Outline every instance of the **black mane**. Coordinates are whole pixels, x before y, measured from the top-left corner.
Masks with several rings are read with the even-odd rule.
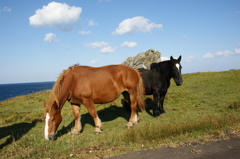
[[[170,76],[170,69],[169,71],[171,62],[170,60],[166,60],[168,61],[164,61],[157,63],[152,63],[150,66],[150,70],[157,70],[160,74],[164,74]]]

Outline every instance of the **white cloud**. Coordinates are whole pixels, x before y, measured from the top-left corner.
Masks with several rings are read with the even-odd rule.
[[[1,9],[0,8],[0,12],[5,12],[9,13],[13,10],[12,9],[6,6],[4,7]]]
[[[161,57],[161,61],[166,61],[171,59],[168,57]]]
[[[209,58],[222,57],[231,56],[232,55],[236,55],[240,54],[240,48],[237,48],[233,51],[235,52],[228,51],[230,50],[219,51],[215,53],[208,53],[203,56],[203,58]]]
[[[142,16],[137,16],[135,17],[126,19],[121,22],[118,27],[113,33],[114,34],[121,35],[126,33],[143,32],[150,32],[154,29],[160,29],[164,26],[161,24],[159,24],[151,23],[149,19],[147,19]]]
[[[108,43],[103,41],[101,42],[95,42],[87,44],[85,45],[88,47],[94,48],[98,48],[107,47],[108,45]]]
[[[68,31],[71,30],[73,26],[77,21],[80,17],[81,11],[82,13],[82,9],[81,7],[69,6],[65,3],[50,2],[47,6],[43,6],[43,8],[41,9],[36,10],[35,14],[33,16],[29,17],[29,21],[30,25],[37,27],[56,27],[64,31]]]
[[[240,54],[240,48],[236,48],[235,50],[235,54]]]
[[[94,20],[90,19],[88,22],[88,26],[93,26],[97,25],[96,21],[95,23]]]
[[[80,29],[79,34],[86,35],[90,34],[92,32],[90,31],[81,30]]]
[[[189,57],[183,58],[182,62],[189,63],[195,61],[196,61],[196,57],[192,56],[187,56]],[[166,61],[171,59],[168,57],[161,57],[161,61]]]
[[[215,53],[215,56],[227,56],[232,55],[232,52],[228,50],[223,50],[225,51],[219,51]]]
[[[53,33],[49,33],[45,35],[44,42],[49,42],[49,43],[57,40],[56,37],[57,36]]]
[[[87,44],[84,45],[91,48],[100,48],[100,52],[105,53],[109,53],[114,52],[114,48],[112,48],[107,42],[101,41],[103,42],[95,42]]]
[[[103,47],[99,50],[103,53],[110,53],[114,52],[114,49],[110,46],[106,46],[108,47]]]
[[[135,42],[130,42],[126,41],[122,43],[121,46],[124,47],[128,47],[129,48],[138,46],[137,45],[137,43]]]
[[[208,53],[204,55],[203,58],[214,58],[215,57],[214,54],[210,53]]]
[[[95,59],[89,62],[92,64],[95,64],[99,63],[99,59]]]

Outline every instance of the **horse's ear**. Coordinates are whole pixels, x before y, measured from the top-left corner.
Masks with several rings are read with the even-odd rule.
[[[172,55],[170,58],[171,62],[173,59]]]
[[[53,106],[55,109],[59,109],[60,108],[58,103],[56,102],[58,101],[54,101]]]
[[[46,108],[47,104],[48,103],[44,100],[42,101],[45,108]]]
[[[182,57],[181,58],[181,54],[178,59],[178,62],[180,62]]]

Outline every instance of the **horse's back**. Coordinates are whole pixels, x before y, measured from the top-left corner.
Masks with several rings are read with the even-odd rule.
[[[80,97],[86,99],[90,99],[94,101],[94,103],[107,103],[116,99],[122,92],[126,90],[127,87],[137,87],[131,85],[136,85],[134,78],[136,78],[137,74],[137,72],[133,69],[127,66],[121,65],[109,65],[107,66],[99,67],[79,66],[75,67],[73,71],[75,77],[73,83],[74,81],[74,85],[72,88],[72,94],[73,98],[78,98],[79,95]]]
[[[106,66],[98,67],[82,66],[78,66],[74,68],[74,73],[76,77],[77,75],[78,80],[84,80],[86,79],[92,81],[98,80],[96,81],[103,80],[107,80],[111,79],[120,80],[118,79],[123,77],[121,76],[125,76],[124,78],[126,79],[130,77],[138,75],[134,69],[124,65],[108,65]]]

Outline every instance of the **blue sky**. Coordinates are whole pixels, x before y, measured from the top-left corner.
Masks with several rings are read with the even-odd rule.
[[[97,67],[112,64],[120,64],[128,57],[152,49],[160,51],[163,59],[169,58],[171,55],[176,58],[182,54],[182,72],[186,73],[216,71],[223,71],[233,69],[240,69],[240,0],[126,0],[60,0],[56,1],[42,0],[0,0],[0,84],[7,83],[37,82],[46,81],[55,81],[56,79],[63,70],[75,64],[87,65]]]

